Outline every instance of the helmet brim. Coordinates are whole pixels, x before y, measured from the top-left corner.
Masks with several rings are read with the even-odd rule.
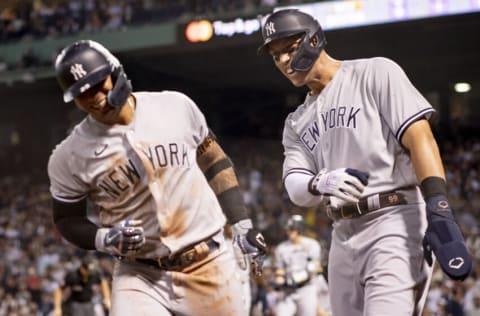
[[[282,39],[305,33],[308,31],[306,30],[289,30],[291,31],[287,31],[276,33],[274,36],[268,37],[264,40],[264,42],[261,46],[257,48],[257,53],[258,55],[267,54],[268,52],[268,47],[270,43],[278,39]]]
[[[88,76],[79,80],[65,91],[63,95],[63,99],[65,103],[73,101],[76,97],[90,88],[101,82],[111,74],[111,70],[110,66],[106,65],[106,66],[99,69],[92,73]]]

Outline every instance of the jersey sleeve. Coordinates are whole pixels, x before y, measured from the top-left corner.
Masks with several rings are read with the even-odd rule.
[[[50,192],[53,198],[63,202],[72,203],[77,202],[85,198],[88,193],[88,186],[80,181],[80,179],[73,174],[71,170],[76,170],[75,163],[76,159],[66,148],[69,144],[69,142],[62,142],[54,151],[50,157],[48,164],[48,174],[50,182]]]
[[[283,182],[290,173],[296,173],[294,172],[303,173],[309,175],[315,175],[318,171],[312,155],[301,141],[298,134],[292,126],[293,119],[291,114],[286,118],[283,134],[282,142],[284,149],[283,176],[282,175]]]
[[[373,68],[373,85],[372,90],[381,115],[395,135],[396,139],[400,142],[404,132],[415,121],[423,117],[429,119],[434,110],[430,104],[412,84],[405,73],[400,66],[393,61],[386,58],[374,58],[372,66]]]
[[[204,141],[208,134],[209,130],[204,114],[200,110],[194,101],[184,94],[180,94],[184,99],[185,105],[186,103],[190,122],[190,126],[192,127],[193,137],[196,144],[199,145]]]

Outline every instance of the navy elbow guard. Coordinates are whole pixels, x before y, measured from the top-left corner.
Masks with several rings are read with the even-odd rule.
[[[435,177],[429,177],[422,182],[421,186],[426,202],[427,217],[428,225],[423,242],[424,252],[425,259],[430,266],[433,262],[432,251],[437,259],[444,273],[454,280],[464,280],[468,277],[472,270],[473,265],[471,256],[466,245],[464,238],[458,225],[455,220],[446,195],[446,187],[443,179]]]

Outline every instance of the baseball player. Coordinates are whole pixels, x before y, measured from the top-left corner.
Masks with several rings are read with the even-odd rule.
[[[234,254],[226,248],[222,230],[227,220],[232,225],[234,246],[241,250],[237,260],[243,264],[250,262],[254,271],[260,273],[266,247],[262,235],[253,228],[244,206],[232,164],[210,132],[204,116],[192,100],[180,92],[132,92],[131,84],[118,60],[101,44],[86,39],[69,45],[60,52],[55,61],[55,69],[65,102],[74,101],[79,108],[88,114],[54,150],[48,164],[51,194],[53,198],[53,218],[59,232],[71,243],[81,248],[108,253],[118,258],[113,271],[111,315],[245,315],[240,284],[234,280]],[[87,218],[87,199],[95,206],[98,213],[98,225]]]
[[[95,311],[96,309],[94,298],[95,293],[94,286],[98,286],[101,291],[103,306],[101,306],[101,312],[104,308],[108,311],[110,308],[110,289],[107,278],[105,278],[102,272],[92,260],[88,258],[84,258],[79,267],[66,273],[63,285],[55,290],[54,295],[54,316],[86,316],[97,315]],[[66,310],[62,309],[62,305],[66,306]]]
[[[472,261],[448,203],[444,171],[438,148],[428,121],[435,110],[411,83],[402,69],[392,60],[380,57],[352,60],[337,60],[329,56],[325,49],[326,39],[318,22],[310,15],[294,9],[286,9],[270,14],[262,23],[263,45],[258,49],[271,55],[278,70],[296,87],[307,86],[309,90],[304,102],[286,118],[283,135],[284,154],[283,181],[290,198],[296,204],[302,206],[317,206],[334,220],[328,275],[332,315],[420,315],[428,286],[434,254],[444,272],[452,279],[463,280],[471,271]]]
[[[275,306],[275,316],[292,316],[296,315],[309,316],[316,316],[317,310],[317,273],[320,265],[321,251],[320,245],[317,241],[302,234],[305,228],[305,223],[302,215],[294,214],[288,220],[286,226],[288,240],[281,242],[275,250],[275,287],[284,292],[280,299]]]

